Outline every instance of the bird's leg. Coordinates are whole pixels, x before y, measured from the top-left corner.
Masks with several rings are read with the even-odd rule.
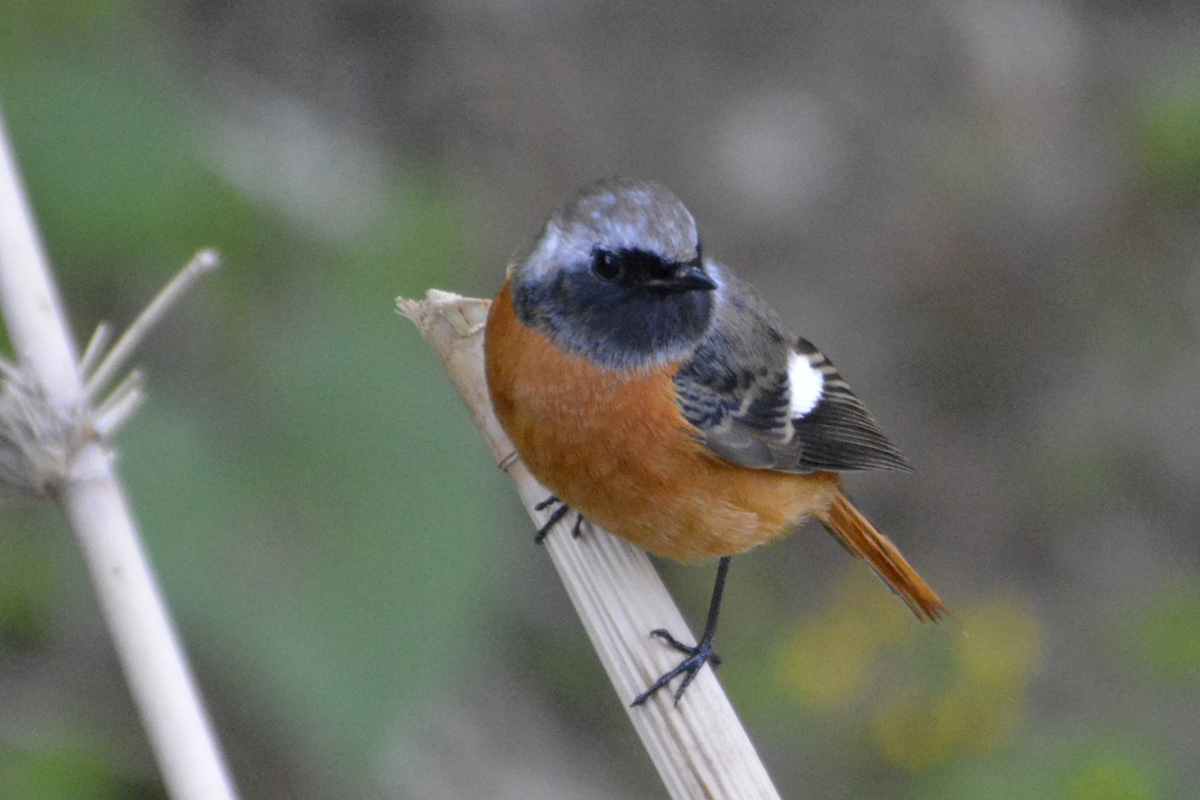
[[[555,509],[547,520],[538,530],[535,535],[535,543],[541,544],[551,529],[568,513],[573,510],[555,495],[551,495],[536,505],[534,509],[540,511],[557,503],[559,507]],[[585,520],[582,513],[577,512],[577,518],[572,529],[572,538],[579,538],[581,534],[581,527]]]
[[[719,612],[724,586],[730,562],[730,556],[725,556],[720,559],[715,583],[708,612],[705,628],[698,644],[693,647],[680,642],[664,629],[655,629],[651,634],[688,656],[680,664],[660,677],[656,682],[634,700],[631,705],[636,706],[643,704],[654,693],[668,685],[671,680],[684,673],[684,678],[674,694],[676,706],[683,694],[705,663],[714,668],[720,664],[720,658],[712,651]]]

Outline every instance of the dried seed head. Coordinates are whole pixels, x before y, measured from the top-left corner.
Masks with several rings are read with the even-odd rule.
[[[66,477],[75,454],[91,434],[83,408],[63,408],[50,402],[40,388],[25,374],[5,361],[0,360],[0,453],[0,503],[26,498],[51,495]]]

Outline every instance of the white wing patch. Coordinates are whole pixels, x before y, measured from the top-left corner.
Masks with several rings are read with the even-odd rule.
[[[822,373],[812,365],[807,357],[794,351],[790,353],[788,366],[789,402],[791,417],[794,419],[803,417],[815,408],[822,395],[824,380]]]

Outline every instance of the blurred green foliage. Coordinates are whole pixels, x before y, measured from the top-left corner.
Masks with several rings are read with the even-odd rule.
[[[921,626],[857,564],[845,570],[824,613],[799,622],[779,639],[772,658],[776,687],[795,704],[786,724],[787,736],[805,739],[807,748],[852,765],[873,762],[893,765],[904,773],[880,785],[863,775],[860,792],[895,791],[882,787],[908,786],[904,796],[926,800],[1035,800],[1156,800],[1174,796],[1168,761],[1154,742],[1135,739],[1130,732],[1040,734],[1029,727],[1030,685],[1038,672],[1044,634],[1040,614],[1020,597],[975,598],[939,627]],[[1195,628],[1195,592],[1173,592],[1155,601],[1137,622],[1135,640],[1151,649],[1155,642],[1184,642],[1178,650],[1147,655],[1157,667],[1198,663],[1186,649]],[[1170,631],[1156,629],[1156,623],[1172,626]]]
[[[58,586],[53,560],[42,544],[33,536],[13,530],[9,535],[0,537],[0,643],[18,650],[35,649],[46,642],[52,631],[50,612],[53,595]]]
[[[253,218],[244,202],[205,165],[196,133],[197,116],[182,94],[183,87],[169,80],[169,64],[159,70],[150,58],[140,69],[113,52],[34,61],[5,80],[3,97],[6,117],[38,215],[40,227],[55,256],[55,265],[64,281],[110,281],[113,262],[148,268],[154,260],[194,249],[196,241],[220,241],[223,252],[236,256],[247,243]]]
[[[1125,626],[1135,654],[1153,676],[1165,683],[1193,690],[1200,690],[1200,578],[1185,582],[1168,583],[1157,589],[1131,624]]]
[[[1166,777],[1169,773],[1161,757],[1142,744],[1128,741],[1126,737],[1104,732],[1071,737],[1044,739],[1032,738],[987,761],[966,761],[933,778],[911,797],[923,800],[949,800],[960,798],[975,800],[1160,800],[1177,795]]]
[[[112,764],[97,741],[73,741],[73,737],[59,733],[43,748],[25,750],[0,745],[0,797],[24,800],[148,800],[159,795],[152,790],[141,786],[114,772]]]
[[[1184,73],[1163,82],[1149,92],[1137,122],[1136,139],[1144,172],[1153,183],[1158,196],[1177,203],[1200,193],[1200,74]]]
[[[76,43],[91,32],[110,30],[113,24],[130,22],[132,18],[129,0],[11,0],[0,6],[0,34],[4,39],[6,58],[18,62],[29,53],[39,51],[48,45]]]
[[[960,609],[941,635],[931,636],[860,569],[855,569],[838,586],[827,612],[799,623],[776,650],[776,678],[797,704],[819,715],[856,709],[872,732],[872,743],[878,757],[915,774],[975,753],[993,751],[1009,743],[1022,720],[1027,690],[1040,647],[1040,625],[1035,614],[1020,601],[999,600]]]

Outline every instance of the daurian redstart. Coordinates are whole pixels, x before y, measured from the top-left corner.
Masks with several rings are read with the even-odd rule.
[[[815,517],[853,554],[863,559],[918,617],[934,620],[946,612],[942,603],[897,550],[845,497],[838,471],[872,469],[911,470],[827,358],[807,340],[792,335],[756,291],[727,268],[703,256],[693,217],[676,196],[653,182],[613,178],[592,185],[553,211],[531,252],[509,264],[506,281],[490,307],[485,340],[487,381],[496,414],[531,473],[561,502],[553,521],[568,509],[653,554],[684,561],[704,556],[721,557],[705,630],[697,646],[684,645],[662,629],[651,632],[687,657],[632,702],[636,706],[681,674],[676,702],[712,653],[717,618],[730,556],[782,536],[807,516]]]

